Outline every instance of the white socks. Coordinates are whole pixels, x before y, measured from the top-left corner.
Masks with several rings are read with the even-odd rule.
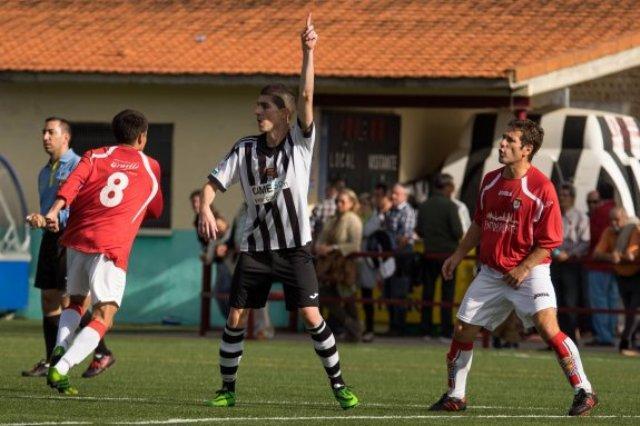
[[[573,341],[561,331],[546,343],[555,351],[560,365],[564,372],[569,382],[576,392],[580,389],[584,389],[588,393],[592,393],[592,387],[585,374],[581,361],[578,349]]]
[[[450,397],[461,399],[465,398],[466,383],[467,377],[472,363],[473,351],[473,343],[465,343],[452,340],[449,352],[446,357],[447,365],[449,389],[447,393]]]
[[[63,310],[60,316],[58,332],[56,342],[56,346],[61,346],[67,351],[73,336],[79,325],[82,317],[82,312],[75,308],[76,307],[72,305]]]
[[[76,336],[71,346],[60,360],[55,367],[61,375],[66,375],[71,368],[81,362],[95,350],[106,331],[106,326],[99,321],[93,320]]]

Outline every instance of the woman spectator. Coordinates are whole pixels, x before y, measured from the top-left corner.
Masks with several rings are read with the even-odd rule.
[[[395,259],[391,257],[384,260],[374,257],[364,257],[358,259],[358,280],[361,290],[362,298],[368,301],[362,304],[365,322],[365,329],[361,341],[368,344],[374,340],[374,304],[370,303],[373,299],[374,289],[380,282],[393,274],[395,269]],[[362,251],[389,251],[388,245],[392,243],[389,236],[382,229],[385,214],[392,208],[392,202],[385,184],[377,184],[374,190],[372,198],[372,212],[365,220],[363,217],[363,234]]]
[[[355,304],[352,300],[339,302],[338,298],[353,298],[356,290],[357,269],[355,259],[348,258],[349,254],[359,250],[362,238],[362,221],[358,215],[359,203],[357,195],[351,189],[344,189],[339,192],[336,200],[337,206],[336,215],[326,223],[318,239],[315,249],[319,258],[317,266],[321,296],[330,300],[321,304],[329,310],[329,320],[333,321],[344,328],[347,340],[352,341],[359,341],[361,337],[361,329]]]

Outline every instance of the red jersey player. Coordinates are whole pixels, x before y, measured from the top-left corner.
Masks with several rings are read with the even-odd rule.
[[[480,190],[473,222],[454,254],[445,261],[441,274],[449,280],[454,270],[468,252],[479,245],[480,271],[467,290],[457,315],[458,319],[447,360],[449,390],[429,409],[433,411],[460,411],[466,409],[465,389],[467,376],[471,366],[473,342],[481,326],[492,330],[503,322],[513,309],[527,326],[535,325],[539,333],[556,353],[560,364],[576,394],[568,415],[587,415],[597,403],[597,399],[584,372],[578,350],[573,341],[559,330],[556,313],[556,299],[550,276],[550,252],[562,242],[562,220],[556,193],[551,181],[531,164],[531,160],[542,144],[544,130],[531,120],[512,120],[500,141],[499,162],[505,166],[489,173],[484,177]]]
[[[147,217],[160,217],[163,205],[162,194],[160,188],[160,168],[157,162],[143,153],[147,140],[148,121],[144,115],[137,111],[125,110],[116,115],[112,122],[112,128],[118,145],[88,151],[60,189],[55,202],[46,216],[48,230],[58,230],[58,211],[69,205],[71,211],[67,227],[60,242],[67,247],[67,291],[70,295],[70,305],[61,313],[56,345],[54,349],[48,374],[48,384],[63,394],[76,394],[77,390],[69,386],[68,371],[89,355],[112,324],[113,318],[121,303],[124,292],[128,259],[135,236],[143,220]],[[90,293],[92,299],[93,309],[92,321],[73,338]]]

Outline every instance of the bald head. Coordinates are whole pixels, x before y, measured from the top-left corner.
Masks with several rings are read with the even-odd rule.
[[[610,210],[609,215],[611,226],[617,233],[621,228],[625,226],[628,220],[628,215],[625,209],[621,207],[615,207]]]

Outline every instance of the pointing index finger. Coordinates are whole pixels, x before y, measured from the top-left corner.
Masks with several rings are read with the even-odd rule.
[[[309,12],[306,20],[306,24],[307,28],[311,26],[312,24],[312,16],[311,12]]]

